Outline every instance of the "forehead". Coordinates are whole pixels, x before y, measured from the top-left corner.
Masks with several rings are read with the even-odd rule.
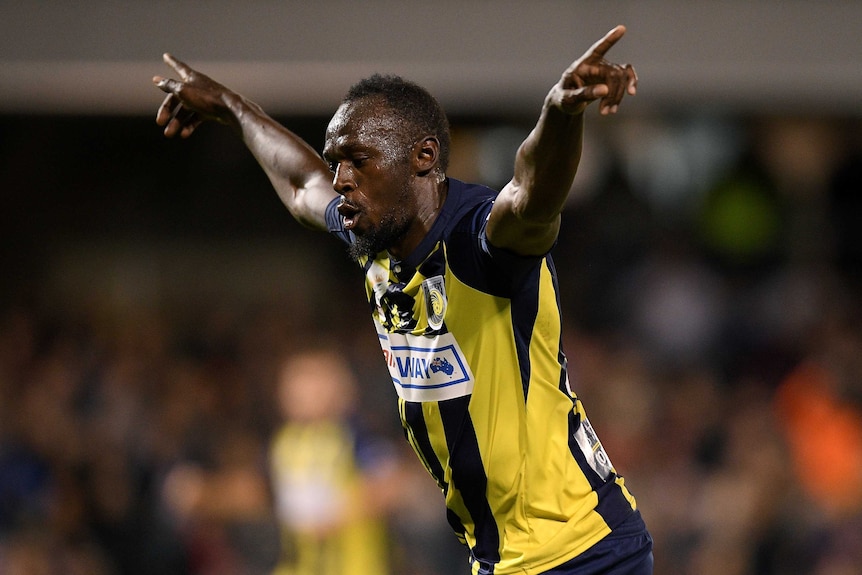
[[[363,146],[381,148],[387,148],[397,143],[403,135],[403,127],[387,105],[378,98],[364,98],[356,101],[343,103],[337,110],[330,121],[326,131],[324,153],[344,146]]]

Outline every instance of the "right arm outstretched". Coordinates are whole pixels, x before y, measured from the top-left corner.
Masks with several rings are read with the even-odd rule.
[[[337,195],[332,186],[332,175],[322,157],[303,140],[270,117],[257,105],[166,53],[163,60],[177,72],[179,80],[155,76],[152,81],[167,95],[157,112],[156,123],[165,127],[165,136],[170,138],[178,135],[183,138],[189,137],[200,124],[208,120],[214,120],[232,127],[238,134],[266,173],[279,196],[295,219],[302,224],[313,229],[325,230],[325,207]]]

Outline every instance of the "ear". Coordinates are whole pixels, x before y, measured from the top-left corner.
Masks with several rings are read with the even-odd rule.
[[[415,173],[420,176],[426,176],[438,166],[439,160],[440,147],[439,140],[434,136],[427,136],[414,145],[413,152],[413,160]]]

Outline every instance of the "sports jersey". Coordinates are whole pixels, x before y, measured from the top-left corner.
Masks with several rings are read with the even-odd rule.
[[[350,425],[336,421],[321,421],[309,423],[286,423],[275,436],[270,449],[270,461],[277,514],[282,528],[282,556],[274,575],[388,575],[388,552],[386,527],[382,519],[369,517],[361,511],[362,499],[358,491],[362,486],[361,468],[377,464],[369,454],[372,449],[363,445]]]
[[[469,548],[473,575],[539,574],[586,551],[634,513],[637,504],[609,460],[587,418],[582,404],[570,387],[565,356],[561,348],[561,321],[555,271],[551,256],[525,257],[493,247],[485,237],[486,222],[497,191],[449,178],[446,202],[425,238],[405,260],[395,261],[385,252],[360,260],[366,276],[366,292],[383,353],[398,397],[398,406],[406,438],[444,493],[449,523]],[[344,230],[336,208],[338,198],[329,205],[326,216],[330,232],[346,242],[353,242],[352,232]]]

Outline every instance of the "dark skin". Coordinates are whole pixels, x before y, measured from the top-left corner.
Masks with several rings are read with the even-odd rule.
[[[298,221],[311,228],[325,231],[324,209],[336,195],[341,195],[340,211],[344,224],[358,236],[380,235],[385,241],[382,247],[399,260],[410,254],[430,229],[444,202],[448,186],[439,164],[440,148],[435,133],[420,138],[408,149],[395,149],[386,105],[374,97],[340,106],[327,129],[323,158],[304,141],[266,115],[260,107],[166,53],[164,60],[178,73],[179,81],[156,76],[152,81],[167,94],[155,117],[167,137],[188,137],[205,121],[212,120],[228,125],[236,131],[263,168],[283,202]],[[605,54],[625,34],[625,27],[618,25],[566,69],[547,95],[538,122],[516,153],[513,178],[501,191],[488,217],[487,238],[494,245],[522,255],[543,255],[551,248],[559,232],[560,214],[572,184],[581,155],[584,111],[591,102],[598,101],[600,114],[615,114],[624,96],[636,94],[637,77],[633,67],[606,61]],[[381,233],[390,226],[393,233]]]
[[[384,226],[383,222],[390,222],[393,232],[383,245],[377,245],[368,251],[372,253],[387,249],[394,258],[404,258],[415,248],[433,223],[445,197],[447,184],[436,169],[439,161],[439,143],[436,137],[427,136],[406,149],[396,135],[398,124],[390,117],[386,103],[377,98],[367,98],[354,103],[342,105],[334,115],[327,129],[323,155],[333,174],[332,187],[342,197],[339,207],[346,229],[353,231],[360,240]]]

